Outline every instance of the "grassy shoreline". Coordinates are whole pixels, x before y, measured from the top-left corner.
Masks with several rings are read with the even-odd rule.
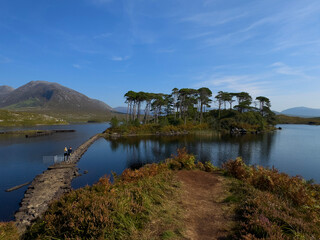
[[[188,154],[185,150],[179,150],[178,155],[158,164],[149,164],[137,170],[126,169],[120,176],[114,176],[115,181],[111,183],[108,177],[101,178],[97,184],[73,191],[52,203],[49,209],[42,218],[37,220],[25,234],[22,239],[54,239],[58,238],[89,239],[184,239],[184,215],[186,210],[181,208],[179,196],[180,184],[175,177],[179,170],[200,171],[223,174],[226,184],[226,191],[230,193],[223,201],[234,205],[234,213],[237,226],[228,234],[234,239],[320,239],[320,185],[305,181],[300,177],[292,177],[273,169],[245,165],[240,158],[228,162],[221,168],[214,167],[211,163],[202,163],[196,160],[192,154]],[[12,223],[0,223],[0,235],[5,239],[15,233]]]
[[[105,137],[118,137],[141,136],[152,136],[156,135],[169,136],[192,134],[196,133],[199,134],[214,134],[212,133],[221,134],[229,134],[231,130],[222,129],[218,130],[214,129],[211,129],[207,123],[198,124],[188,123],[187,124],[175,125],[148,124],[138,125],[127,124],[112,126],[106,130],[104,132]],[[250,125],[245,125],[246,129],[246,133],[251,134],[255,134],[258,132],[255,127],[251,128]],[[270,127],[263,131],[259,131],[259,133],[268,132],[276,130],[276,127]]]
[[[197,124],[187,123],[189,124],[174,125],[170,125],[150,124],[145,124],[139,125],[127,124],[112,126],[105,131],[103,132],[107,135],[117,134],[123,136],[128,136],[147,135],[151,135],[164,134],[171,135],[186,134],[191,131],[204,130],[208,130],[209,128],[208,124]]]
[[[278,115],[277,118],[278,125],[279,124],[296,124],[313,125],[320,125],[320,118],[318,117],[312,118],[308,118],[298,117],[282,115]]]

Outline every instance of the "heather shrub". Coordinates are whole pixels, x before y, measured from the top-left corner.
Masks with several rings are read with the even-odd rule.
[[[216,166],[215,168],[212,163],[208,161],[206,162],[205,162],[204,166],[204,170],[207,172],[214,172],[212,171],[216,170]]]
[[[240,200],[239,206],[237,210],[238,217],[241,222],[240,228],[238,232],[238,238],[243,239],[320,239],[320,209],[319,202],[320,186],[316,184],[309,184],[299,176],[291,177],[286,174],[278,172],[275,168],[269,169],[261,167],[246,166],[240,158],[227,162],[223,167],[229,175],[241,180],[234,183],[232,190],[234,193],[233,199]]]
[[[170,169],[178,170],[183,169],[197,169],[209,171],[214,171],[214,166],[210,163],[204,163],[196,162],[195,156],[187,153],[186,148],[178,149],[176,155],[162,163],[158,164],[148,164],[138,170],[127,169],[119,176],[113,175],[114,179],[113,183],[110,182],[109,177],[103,177],[97,183],[92,186],[72,191],[51,204],[42,218],[37,220],[30,228],[25,235],[25,239],[139,239],[139,235],[146,225],[150,223],[152,217],[159,213],[161,207],[164,203],[165,199],[174,194],[173,173]]]
[[[172,159],[168,159],[167,158],[166,163],[169,169],[174,170],[178,170],[182,169],[182,164],[176,160]]]
[[[187,148],[177,149],[177,155],[172,155],[172,157],[166,160],[166,164],[168,165],[169,169],[174,169],[178,170],[185,169],[189,170],[194,169],[196,168],[196,164],[195,162],[196,160],[194,155],[188,153],[186,149]]]
[[[300,206],[305,205],[312,206],[319,199],[319,192],[315,191],[316,187],[311,184],[307,184],[305,180],[298,176],[292,177],[284,173],[279,173],[277,169],[273,168],[269,169],[258,166],[258,167],[253,166],[247,167],[240,157],[235,160],[231,160],[224,164],[223,167],[229,175],[246,182],[258,189],[271,192],[276,194],[281,197],[289,199],[293,203]]]
[[[124,135],[134,135],[132,134],[141,135],[146,135],[159,133],[166,134],[183,132],[188,131],[193,131],[200,130],[209,129],[209,128],[208,124],[204,123],[200,124],[196,124],[189,122],[186,124],[175,125],[161,124],[150,123],[148,124],[143,124],[125,123],[121,125],[112,123],[110,128],[109,128],[104,132],[108,134],[116,133]]]
[[[180,130],[178,126],[171,125],[167,125],[163,127],[162,126],[161,131],[167,133],[174,132],[178,132]]]
[[[0,239],[7,240],[14,240],[19,239],[19,234],[17,229],[13,222],[0,222]]]
[[[146,225],[155,206],[161,204],[164,200],[172,191],[170,187],[171,181],[171,174],[164,164],[152,164],[137,170],[127,170],[111,184],[108,177],[101,178],[98,183],[92,186],[73,191],[65,195],[60,200],[53,202],[43,217],[33,224],[25,236],[26,239],[53,239],[57,238],[62,239],[129,239],[133,234],[137,234]]]
[[[248,178],[249,177],[249,173],[248,168],[243,161],[242,158],[239,157],[234,160],[231,160],[223,164],[222,168],[226,170],[228,174],[238,179],[243,180]]]
[[[261,191],[256,189],[249,185],[242,185],[238,183],[235,191],[245,191],[246,193],[241,197],[242,201],[238,210],[239,217],[241,221],[241,229],[239,233],[241,239],[319,239],[320,235],[320,225],[319,212],[297,207],[291,203],[291,201],[280,197],[267,191]]]
[[[205,165],[201,162],[197,162],[196,167],[198,169],[204,171],[206,170]]]

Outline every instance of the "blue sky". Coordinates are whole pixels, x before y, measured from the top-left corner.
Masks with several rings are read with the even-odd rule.
[[[29,0],[0,0],[0,85],[8,85],[18,87],[32,80],[41,80],[57,82],[87,95],[104,101],[113,107],[125,105],[123,96],[128,90],[170,93],[172,88],[188,88],[209,87],[215,94],[219,91],[246,91],[255,97],[261,95],[270,97],[273,110],[283,110],[290,107],[301,106],[320,108],[320,0],[314,0],[196,0]]]

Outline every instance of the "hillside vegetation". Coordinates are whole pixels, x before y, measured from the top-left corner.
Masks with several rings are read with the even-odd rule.
[[[46,115],[42,114],[31,113],[23,112],[17,112],[13,111],[3,110],[0,109],[0,127],[15,126],[23,126],[44,125],[51,125],[64,124],[68,124],[65,120]]]
[[[278,115],[277,118],[277,123],[280,124],[303,124],[316,125],[320,125],[320,118],[308,118],[296,117],[284,115]]]

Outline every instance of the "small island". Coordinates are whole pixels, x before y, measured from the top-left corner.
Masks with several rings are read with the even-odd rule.
[[[215,97],[215,102],[218,106],[217,110],[211,108],[212,100],[211,101],[212,93],[210,89],[204,87],[198,89],[184,88],[180,89],[174,88],[170,94],[140,92],[128,91],[125,95],[127,106],[127,113],[124,121],[120,122],[116,116],[111,119],[111,127],[105,131],[105,134],[113,137],[122,136],[149,135],[177,135],[186,134],[193,131],[198,131],[211,130],[226,133],[240,134],[251,133],[255,134],[260,132],[273,130],[276,123],[276,116],[270,109],[271,105],[270,100],[266,97],[260,96],[253,100],[249,93],[246,92],[232,93],[220,91]]]

